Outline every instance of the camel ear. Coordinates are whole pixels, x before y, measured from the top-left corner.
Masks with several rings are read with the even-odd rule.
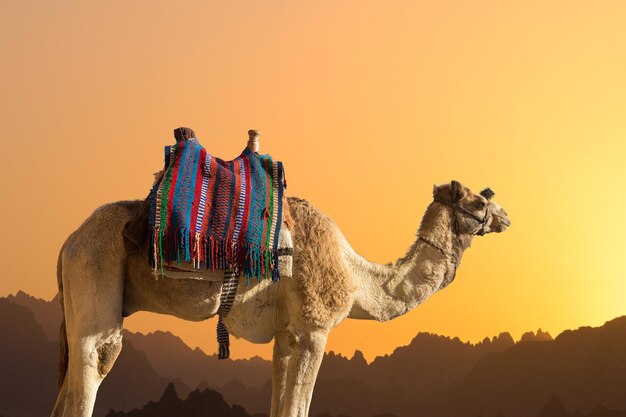
[[[487,199],[487,200],[491,200],[491,199],[495,194],[490,188],[486,188],[480,192],[480,195]]]
[[[464,188],[461,183],[455,180],[451,180],[451,191],[452,201],[457,202],[463,199],[466,195],[467,194]]]
[[[448,201],[450,198],[450,192],[447,186],[445,185],[435,185],[437,184],[433,185],[433,200],[436,201]]]

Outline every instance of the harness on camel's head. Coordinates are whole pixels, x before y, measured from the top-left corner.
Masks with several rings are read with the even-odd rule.
[[[485,234],[487,225],[491,215],[488,203],[485,208],[485,212],[482,218],[468,209],[457,204],[442,200],[439,200],[438,203],[446,205],[452,208],[454,221],[452,223],[452,230],[453,238],[456,239],[458,245],[460,246],[460,233],[458,215],[460,213],[471,218],[477,222],[480,228],[469,234],[472,236],[476,235],[481,236]],[[437,244],[426,238],[419,236],[418,239],[437,249],[444,257],[449,258],[454,268],[452,276],[447,283],[442,286],[442,288],[454,280],[458,266],[459,259],[453,252],[449,253]],[[488,200],[490,200],[495,194],[489,187],[480,192],[481,196]]]

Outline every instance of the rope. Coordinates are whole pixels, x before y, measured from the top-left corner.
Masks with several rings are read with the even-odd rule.
[[[220,305],[218,309],[217,339],[219,347],[218,348],[218,359],[226,359],[230,356],[229,343],[229,333],[223,321],[223,319],[230,311],[232,307],[236,293],[239,280],[239,275],[237,270],[225,270],[222,291],[220,298]]]

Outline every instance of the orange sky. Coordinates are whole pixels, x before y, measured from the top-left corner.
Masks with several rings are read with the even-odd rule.
[[[163,146],[171,142],[171,129],[183,125],[192,127],[211,153],[230,159],[242,151],[249,128],[262,130],[262,150],[285,162],[290,194],[305,197],[335,220],[356,250],[371,260],[386,262],[402,256],[412,241],[422,215],[431,198],[432,184],[457,179],[476,191],[490,185],[514,223],[505,234],[478,238],[464,257],[455,282],[416,310],[389,323],[346,321],[331,334],[328,348],[350,356],[357,347],[370,359],[408,342],[418,331],[429,331],[473,341],[508,330],[517,338],[522,332],[540,327],[555,334],[567,328],[597,324],[626,313],[624,194],[626,142],[626,5],[622,2],[536,1],[502,2],[360,1],[184,2],[122,1],[97,2],[0,1],[0,109],[3,158],[0,169],[2,195],[0,252],[4,258],[4,276],[0,281],[0,296],[21,290],[49,300],[56,293],[55,262],[62,241],[101,203],[143,197],[149,191],[153,172],[160,169]],[[170,330],[210,353],[216,352],[215,321],[195,323],[141,312],[125,321],[130,331]],[[271,345],[255,346],[236,340],[232,356],[270,355]]]

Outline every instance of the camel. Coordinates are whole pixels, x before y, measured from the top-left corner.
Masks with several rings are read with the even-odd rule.
[[[294,254],[293,276],[274,283],[267,280],[252,280],[248,286],[242,277],[232,309],[224,320],[231,335],[256,343],[267,343],[274,339],[272,382],[271,417],[304,417],[308,414],[315,381],[323,356],[329,332],[346,318],[385,321],[403,315],[452,282],[463,254],[475,236],[504,231],[510,224],[506,211],[490,199],[491,191],[475,194],[456,180],[446,184],[433,186],[433,198],[421,221],[416,239],[404,257],[385,265],[369,262],[353,250],[333,221],[305,200],[293,197],[288,200],[293,220]],[[61,327],[61,361],[59,369],[60,390],[51,416],[56,417],[88,417],[92,415],[98,387],[112,367],[122,347],[123,318],[140,310],[172,315],[191,321],[205,320],[217,314],[221,293],[221,282],[187,279],[155,278],[147,260],[147,252],[127,255],[122,238],[122,228],[142,201],[122,201],[100,207],[66,240],[60,252],[57,271],[64,317]],[[214,271],[221,278],[223,271]]]

